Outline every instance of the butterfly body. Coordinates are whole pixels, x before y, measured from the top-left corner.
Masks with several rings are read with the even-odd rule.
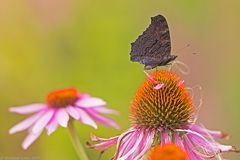
[[[169,54],[171,53],[171,44],[169,31],[167,22],[165,18],[161,15],[157,15],[157,16],[151,18],[151,23],[147,29],[143,32],[143,34],[138,37],[136,41],[131,44],[131,61],[136,62],[138,62],[145,65],[144,69],[152,69],[158,66],[163,66],[168,65],[171,61],[175,60],[177,56]]]

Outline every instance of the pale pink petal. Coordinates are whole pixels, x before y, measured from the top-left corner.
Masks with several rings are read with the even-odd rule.
[[[118,111],[114,110],[104,107],[98,107],[93,109],[96,111],[102,113],[109,114],[113,114],[117,115],[120,113]]]
[[[52,134],[57,128],[58,127],[58,123],[56,119],[54,117],[46,127],[47,132],[47,136],[48,135]]]
[[[180,86],[184,84],[184,80],[180,80],[177,84],[177,86]]]
[[[48,107],[44,104],[31,104],[29,105],[17,107],[12,107],[8,109],[10,110],[8,111],[17,113],[22,114],[27,114],[37,112],[46,108]]]
[[[161,133],[160,131],[161,139],[161,145],[162,147],[165,143],[166,145],[165,140],[165,132],[163,130]]]
[[[178,134],[174,134],[174,143],[178,146],[182,148],[184,151],[184,147],[183,143]]]
[[[153,88],[157,90],[158,90],[162,88],[163,86],[164,88],[164,83],[160,83],[162,84],[158,84]]]
[[[194,152],[195,148],[192,144],[190,140],[187,140],[189,139],[185,137],[183,143],[184,141],[184,146],[187,153],[188,153],[189,159],[190,160],[205,160],[199,156]]]
[[[22,121],[14,126],[9,130],[9,134],[13,134],[15,133],[26,129],[33,125],[43,114],[45,112],[40,112],[38,113],[37,113],[26,119]]]
[[[122,145],[125,141],[125,137],[126,137],[131,134],[135,134],[133,133],[137,131],[137,130],[133,128],[130,128],[129,130],[125,132],[120,135],[117,141],[116,148],[116,152],[114,156],[113,160],[117,160],[118,155],[119,157],[120,152],[122,149],[121,145],[122,147]]]
[[[141,142],[137,148],[136,149],[134,153],[127,158],[130,160],[136,159],[134,158],[137,157],[144,149],[147,145],[147,141],[149,137],[150,132],[148,131],[142,131],[145,132],[144,134],[145,134]],[[144,155],[139,157],[137,160],[139,159],[139,160],[143,158],[145,154],[144,152]]]
[[[109,138],[102,138],[98,137],[93,134],[90,134],[91,141],[97,142],[101,142],[99,143],[104,142],[114,139],[118,138],[116,139],[118,139],[119,136],[117,136]]]
[[[155,81],[151,75],[149,75],[145,70],[144,72],[149,80],[153,83],[156,84],[158,83],[156,80]]]
[[[169,136],[167,131],[162,131],[161,134],[161,145],[167,144],[171,143],[171,137]]]
[[[89,94],[83,93],[85,94],[80,94],[79,93],[78,98],[82,99],[86,98],[90,98],[91,96]]]
[[[213,137],[214,138],[220,138],[229,139],[230,137],[229,135],[223,132],[219,131],[209,130],[205,128],[195,125],[188,126],[190,129],[195,131],[205,136],[209,136],[209,135]]]
[[[134,145],[136,141],[135,137],[136,138],[138,134],[139,133],[135,132],[134,133],[127,135],[124,139],[122,143],[120,149],[119,147],[119,151],[118,151],[120,156],[125,155]]]
[[[92,107],[97,107],[106,105],[106,102],[103,100],[99,98],[92,97],[88,97],[90,98],[79,99],[76,103],[77,106],[82,107],[87,107],[85,108]]]
[[[186,132],[188,133],[184,135],[184,140],[195,154],[200,157],[206,159],[212,158],[216,156],[218,154],[216,149],[217,149],[213,144],[212,142],[208,141],[205,137],[198,133],[194,131],[188,130],[181,130]],[[192,137],[195,136],[195,138]]]
[[[203,138],[196,135],[191,134],[187,134],[189,135],[186,135],[196,147],[197,148],[202,149],[203,153],[208,153],[214,156],[220,152],[219,148],[217,146],[214,142],[210,141],[206,140],[208,139],[203,139]]]
[[[129,149],[125,155],[120,155],[119,153],[119,157],[118,155],[117,159],[122,160],[128,159],[126,158],[128,157],[136,151],[136,150],[139,146],[139,145],[143,139],[144,134],[145,133],[141,132],[135,137],[134,136],[135,142],[134,146],[130,149]]]
[[[50,111],[45,112],[43,116],[42,114],[42,116],[35,124],[32,129],[32,133],[35,134],[36,134],[42,131],[42,130],[48,123],[51,119],[54,113],[54,111],[52,110],[48,110]]]
[[[135,156],[133,160],[138,160],[143,158],[143,157],[151,147],[153,143],[154,139],[154,132],[149,132],[149,134],[145,136],[146,138],[146,140],[144,140],[142,147],[139,153],[137,153],[136,158]]]
[[[25,138],[22,144],[22,148],[26,150],[36,139],[40,136],[41,132],[39,132],[35,134],[31,133]]]
[[[73,106],[68,106],[66,109],[67,113],[72,117],[77,120],[80,118],[80,115],[76,108],[72,107]]]
[[[117,143],[118,137],[114,137],[116,138],[110,138],[110,139],[103,142],[97,143],[99,144],[92,145],[88,143],[89,144],[87,144],[89,148],[93,148],[97,150],[103,150],[107,149],[113,145]]]
[[[184,141],[187,142],[188,147],[190,148],[193,153],[192,155],[194,158],[198,158],[195,160],[202,159],[200,160],[205,159],[211,159],[215,157],[216,155],[217,154],[212,154],[205,151],[203,151],[195,146],[192,142],[188,137],[188,136],[185,135],[184,137]],[[187,147],[186,144],[185,147]],[[190,157],[192,158],[191,155]]]
[[[86,110],[89,115],[95,120],[104,125],[118,129],[120,128],[118,124],[114,121],[101,115],[93,109],[88,109]]]
[[[221,152],[240,152],[240,150],[239,150],[233,146],[229,145],[225,145],[219,144],[218,143],[216,144],[218,148],[219,148]]]
[[[64,108],[61,108],[61,110],[60,108],[56,114],[56,118],[59,124],[60,126],[61,124],[61,126],[66,128],[68,124],[69,119],[69,115],[68,114]]]
[[[214,153],[212,154],[216,155],[222,152],[228,152],[230,151],[237,152],[238,150],[232,146],[228,145],[223,145],[218,143],[214,141],[207,141],[207,142],[203,139],[202,138],[192,134],[189,134],[188,136],[191,141],[194,142],[195,146],[198,146],[198,148],[202,148],[202,150],[207,152],[210,153]]]
[[[77,110],[80,115],[80,119],[79,120],[83,123],[91,126],[96,129],[97,129],[97,126],[93,119],[88,115],[88,113],[81,109],[77,109]]]

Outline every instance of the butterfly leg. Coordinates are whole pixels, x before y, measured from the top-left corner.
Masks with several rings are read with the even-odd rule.
[[[146,65],[144,66],[144,70],[150,70],[157,67],[159,65],[157,64],[154,64],[150,65]]]

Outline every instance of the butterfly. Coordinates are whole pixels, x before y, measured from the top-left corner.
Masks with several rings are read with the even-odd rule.
[[[144,68],[146,70],[152,69],[158,66],[163,66],[167,65],[172,61],[176,59],[178,57],[175,55],[171,55],[171,42],[169,30],[167,22],[164,16],[160,15],[158,15],[154,17],[151,17],[151,23],[148,27],[143,33],[143,34],[138,37],[135,42],[131,43],[131,47],[130,60],[133,62],[138,62],[145,65]]]

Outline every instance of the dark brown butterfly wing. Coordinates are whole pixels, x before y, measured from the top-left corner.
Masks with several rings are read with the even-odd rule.
[[[143,32],[143,34],[138,37],[136,41],[131,44],[132,46],[130,56],[131,54],[131,61],[140,63],[145,64],[145,69],[150,69],[154,68],[158,66],[162,66],[166,65],[170,62],[176,58],[176,56],[172,55],[170,55],[171,51],[171,43],[168,25],[166,20],[162,15],[158,15],[156,16],[151,18],[151,23],[147,29]]]

